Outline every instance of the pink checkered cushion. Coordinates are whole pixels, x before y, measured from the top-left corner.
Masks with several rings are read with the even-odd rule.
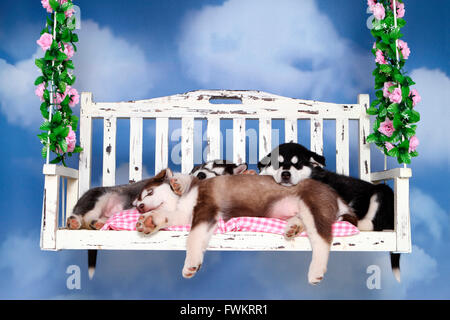
[[[287,222],[283,220],[272,218],[250,217],[240,217],[236,218],[232,218],[226,222],[220,218],[215,233],[221,233],[241,231],[242,232],[259,232],[279,234],[284,234],[285,227]],[[116,213],[108,220],[101,230],[136,230],[135,226],[140,214],[135,208]],[[345,221],[338,221],[333,224],[332,229],[333,237],[351,236],[359,233],[359,230],[353,225]],[[162,230],[179,231],[190,231],[190,225],[185,225],[183,226],[174,226]],[[306,236],[306,232],[302,232],[299,236]]]

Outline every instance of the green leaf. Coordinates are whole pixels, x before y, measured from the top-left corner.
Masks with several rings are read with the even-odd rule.
[[[385,73],[390,73],[392,71],[392,67],[390,65],[386,64],[381,64],[380,66],[380,70]]]
[[[47,50],[44,57],[45,60],[50,61],[54,60],[55,58],[52,54],[50,50]]]
[[[398,113],[399,109],[399,105],[397,103],[393,103],[389,105],[387,109],[388,111],[389,112],[393,114]]]
[[[405,86],[407,87],[403,87],[401,88],[402,94],[402,99],[406,99],[405,100],[407,99],[410,92],[409,87]]]
[[[65,93],[66,89],[66,83],[63,81],[59,81],[58,85],[58,89],[59,89],[61,93]]]
[[[67,10],[72,8],[73,6],[73,4],[69,1],[62,4],[62,10],[67,11]]]
[[[378,99],[381,99],[379,100],[383,99],[383,91],[381,90],[379,90],[375,92],[376,95]]]
[[[56,0],[49,0],[49,3],[52,8],[52,9],[56,11],[59,7],[59,2]]]
[[[392,157],[398,157],[399,155],[399,151],[397,147],[394,147],[394,148],[388,151],[387,150],[387,155],[391,156]]]
[[[64,29],[63,30],[61,34],[61,40],[64,42],[69,42],[71,41],[71,37],[70,30],[66,28]]]
[[[62,121],[62,116],[60,112],[58,111],[56,112],[55,112],[52,118],[52,121],[51,122],[55,125],[59,125]]]
[[[83,148],[79,147],[81,146],[76,146],[73,151],[73,153],[79,153],[83,151]]]
[[[71,60],[66,61],[64,63],[66,68],[70,69],[74,69],[73,61]]]
[[[79,40],[78,36],[76,36],[78,35],[73,33],[71,37],[71,42],[78,42]]]
[[[406,23],[406,21],[402,18],[398,18],[397,21],[397,26],[400,28],[404,27]]]
[[[415,135],[415,129],[406,127],[405,129],[404,127],[403,133],[406,138],[409,139],[413,136]]]
[[[57,157],[49,162],[52,164],[57,164],[62,161],[62,156],[57,156]]]
[[[42,76],[38,76],[40,77],[36,78],[34,85],[37,85],[42,84],[45,80],[46,79]]]
[[[35,64],[38,68],[42,69],[45,63],[43,58],[39,58],[41,59],[35,59]]]
[[[401,120],[401,115],[399,115],[398,113],[394,115],[393,124],[394,128],[396,129],[400,129],[403,125],[402,118]]]
[[[59,22],[57,23],[64,24],[66,18],[64,13],[63,12],[61,13],[62,12],[56,14],[56,20]]]
[[[413,157],[417,157],[419,155],[417,151],[414,151],[410,153],[410,156]]]
[[[366,112],[368,113],[366,114],[373,115],[377,115],[378,113],[378,109],[374,107],[369,107],[371,108],[368,108]]]
[[[412,109],[413,110],[409,110],[408,114],[409,118],[409,122],[411,123],[415,123],[419,121],[420,121],[420,113]]]
[[[49,113],[47,109],[48,109],[48,106],[46,102],[43,102],[40,107],[40,109],[42,116],[46,119],[48,119],[49,115]]]
[[[68,152],[67,151],[67,143],[65,139],[63,139],[59,141],[58,144],[63,152],[64,153]]]
[[[50,99],[50,95],[48,90],[46,89],[45,91],[44,89],[43,98],[46,102],[47,101]]]
[[[44,121],[44,122],[40,127],[39,129],[42,131],[47,131],[51,130],[51,125],[49,121]]]

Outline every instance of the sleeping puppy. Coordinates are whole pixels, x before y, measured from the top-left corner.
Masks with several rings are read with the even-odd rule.
[[[190,174],[191,175],[196,177],[201,180],[218,176],[223,175],[251,174],[253,173],[256,174],[256,172],[251,172],[254,170],[247,170],[247,164],[245,163],[237,165],[238,164],[231,163],[225,160],[213,160],[204,163],[200,165],[194,167]]]
[[[142,214],[136,225],[137,231],[147,234],[154,233],[163,228],[176,225],[192,224],[187,241],[185,264],[182,273],[185,278],[192,278],[202,265],[204,252],[214,231],[219,218],[226,220],[235,217],[246,216],[280,218],[288,220],[284,237],[291,239],[305,228],[312,247],[312,259],[308,273],[308,279],[311,284],[316,284],[322,280],[326,269],[332,237],[332,224],[343,214],[353,214],[351,210],[331,187],[312,179],[306,179],[291,187],[287,187],[275,182],[272,177],[257,175],[229,175],[200,180],[196,177],[178,174],[174,177],[170,169],[162,171],[144,187],[136,204],[138,209]],[[169,184],[176,193],[168,192],[170,188]]]
[[[277,183],[287,186],[295,185],[304,180],[310,178],[325,183],[333,188],[339,195],[352,208],[358,219],[357,226],[362,231],[380,231],[386,229],[394,230],[394,195],[392,189],[388,186],[384,184],[375,185],[371,183],[358,179],[329,171],[323,168],[325,165],[325,158],[307,149],[302,145],[295,143],[286,143],[280,145],[258,163],[258,168],[261,175],[269,175],[273,177]],[[399,255],[394,253],[391,257],[392,268],[398,280],[399,275]]]
[[[140,194],[143,187],[150,182],[154,178],[150,178],[137,182],[129,184],[109,187],[98,187],[90,189],[81,196],[74,207],[71,214],[68,218],[66,224],[67,228],[72,230],[85,229],[98,230],[102,228],[106,222],[113,214],[137,206],[133,202]],[[221,160],[215,160],[196,167],[192,170],[191,174],[197,176],[202,179],[220,175],[239,174],[244,173],[248,175],[247,164],[241,164],[227,163]],[[97,250],[88,250],[88,264],[89,276],[92,280],[95,271]]]

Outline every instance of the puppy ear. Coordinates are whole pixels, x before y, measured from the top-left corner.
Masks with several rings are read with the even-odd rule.
[[[270,165],[271,161],[271,153],[268,154],[268,155],[264,157],[261,161],[258,162],[257,166],[259,171],[263,170],[261,169],[263,168]]]
[[[325,158],[323,156],[316,154],[318,153],[310,152],[310,157],[311,155],[310,161],[314,166],[318,166],[323,167],[327,164],[325,164]]]
[[[164,169],[157,174],[154,178],[156,180],[164,180],[169,179],[173,177],[173,173],[171,169],[167,168],[168,169]]]
[[[237,166],[237,167],[233,169],[233,173],[234,175],[238,175],[241,174],[247,170],[248,166],[246,163],[244,163]]]

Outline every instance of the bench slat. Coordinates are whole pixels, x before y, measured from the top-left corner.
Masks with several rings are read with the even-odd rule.
[[[168,141],[169,123],[169,119],[164,117],[164,118],[156,118],[155,151],[155,175],[163,169],[168,167]]]
[[[340,174],[349,175],[349,132],[348,134],[349,128],[349,120],[344,118],[337,118],[336,121],[336,172]]]
[[[116,142],[117,120],[115,117],[108,117],[104,119],[104,123],[103,158],[103,175],[102,186],[115,186],[116,158]]]
[[[310,126],[311,134],[310,138],[311,140],[311,146],[310,150],[320,155],[323,155],[323,119],[321,118],[313,118],[312,117]]]
[[[129,166],[129,181],[134,182],[142,180],[142,164],[143,142],[143,119],[134,117],[130,119],[130,135]]]
[[[246,129],[245,122],[245,118],[234,118],[233,121],[233,162],[237,164],[245,163],[246,159],[246,140],[245,133]]]
[[[182,173],[189,173],[193,169],[194,159],[193,154],[194,150],[194,146],[193,142],[194,138],[194,117],[186,117],[182,119],[182,130],[181,143],[182,157],[181,161],[182,169],[181,167]]]
[[[79,190],[79,196],[81,196],[90,188],[91,180],[92,147],[92,118],[88,114],[92,104],[92,93],[88,92],[83,92],[81,97],[80,120],[80,145],[83,150],[80,154],[79,159],[79,182],[78,186]]]
[[[267,154],[271,152],[272,148],[272,144],[271,140],[272,136],[272,132],[271,119],[269,118],[261,118],[259,121],[259,160],[260,160],[266,156]]]
[[[221,140],[220,123],[220,118],[210,117],[207,120],[207,161],[213,161],[211,160],[221,159],[220,144]]]
[[[367,141],[367,137],[370,133],[370,120],[369,116],[366,111],[370,104],[369,101],[369,95],[365,94],[359,94],[358,97],[358,103],[361,104],[361,114],[359,122],[359,178],[366,181],[370,181],[371,166],[370,161],[370,145]]]
[[[290,142],[294,142],[296,143],[298,139],[297,128],[298,127],[297,123],[297,119],[293,119],[287,118],[289,119],[285,119],[285,141],[286,143]]]

